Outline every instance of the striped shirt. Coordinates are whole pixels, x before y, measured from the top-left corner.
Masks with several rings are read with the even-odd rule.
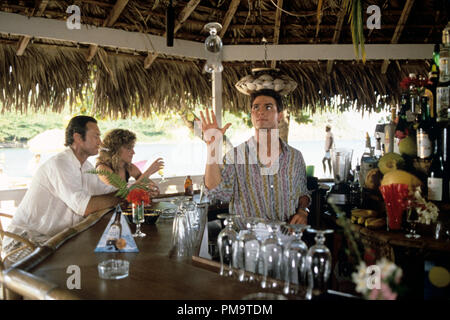
[[[304,195],[310,197],[307,185],[305,163],[301,152],[285,143],[280,138],[282,151],[278,160],[277,170],[272,174],[264,174],[264,167],[257,161],[255,149],[256,141],[254,137],[236,147],[225,155],[221,171],[222,181],[216,188],[206,191],[209,198],[229,202],[229,212],[243,217],[254,216],[263,218],[267,220],[277,220],[286,221],[296,213],[300,197]]]

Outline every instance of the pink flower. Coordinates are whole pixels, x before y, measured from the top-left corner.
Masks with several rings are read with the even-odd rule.
[[[396,300],[397,296],[397,293],[392,292],[391,287],[390,289],[389,285],[384,282],[382,282],[380,286],[380,289],[374,289],[370,292],[369,296],[369,300]]]

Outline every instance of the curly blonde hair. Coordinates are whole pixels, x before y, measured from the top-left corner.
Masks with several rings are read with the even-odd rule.
[[[107,132],[102,142],[102,149],[100,149],[99,155],[96,161],[96,166],[103,165],[110,167],[115,173],[119,172],[121,160],[120,159],[120,149],[122,146],[129,147],[133,147],[136,141],[136,137],[135,133],[125,129],[114,129]],[[129,164],[125,164],[125,169],[129,169]]]

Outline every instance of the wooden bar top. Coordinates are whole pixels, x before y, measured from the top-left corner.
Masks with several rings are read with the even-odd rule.
[[[224,278],[214,272],[194,266],[191,259],[183,261],[173,259],[168,256],[170,247],[173,219],[164,220],[160,218],[155,225],[142,225],[142,230],[148,235],[144,239],[135,239],[140,253],[94,253],[95,248],[112,215],[110,212],[102,217],[96,224],[69,240],[41,263],[29,271],[33,274],[57,285],[63,289],[67,289],[67,282],[72,273],[67,273],[67,268],[72,265],[78,266],[81,271],[81,289],[71,289],[71,293],[83,299],[177,299],[202,299],[215,300],[228,299],[232,300],[241,298],[248,294],[262,291],[255,285],[243,284],[234,279]],[[100,262],[112,258],[128,260],[130,264],[129,277],[119,280],[103,280],[98,276],[97,266]],[[136,227],[130,224],[130,228],[133,233]]]

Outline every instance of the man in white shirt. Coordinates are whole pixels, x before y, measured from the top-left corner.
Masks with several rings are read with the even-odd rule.
[[[90,214],[99,210],[115,206],[122,200],[114,196],[116,188],[105,184],[94,174],[86,173],[95,167],[86,159],[97,154],[101,143],[101,134],[95,119],[87,116],[77,116],[71,119],[66,130],[66,138],[65,145],[67,149],[51,158],[40,166],[33,177],[30,187],[21,202],[7,230],[11,232],[22,236],[39,245],[43,244],[48,239],[68,227],[74,226]],[[5,237],[3,242],[2,256],[19,246],[15,240]]]
[[[326,161],[328,164],[330,175],[332,174],[331,157],[331,156],[330,152],[333,146],[334,142],[334,138],[332,133],[331,132],[331,127],[330,125],[326,125],[326,129],[325,146],[325,154],[322,160],[324,173],[326,176]]]

